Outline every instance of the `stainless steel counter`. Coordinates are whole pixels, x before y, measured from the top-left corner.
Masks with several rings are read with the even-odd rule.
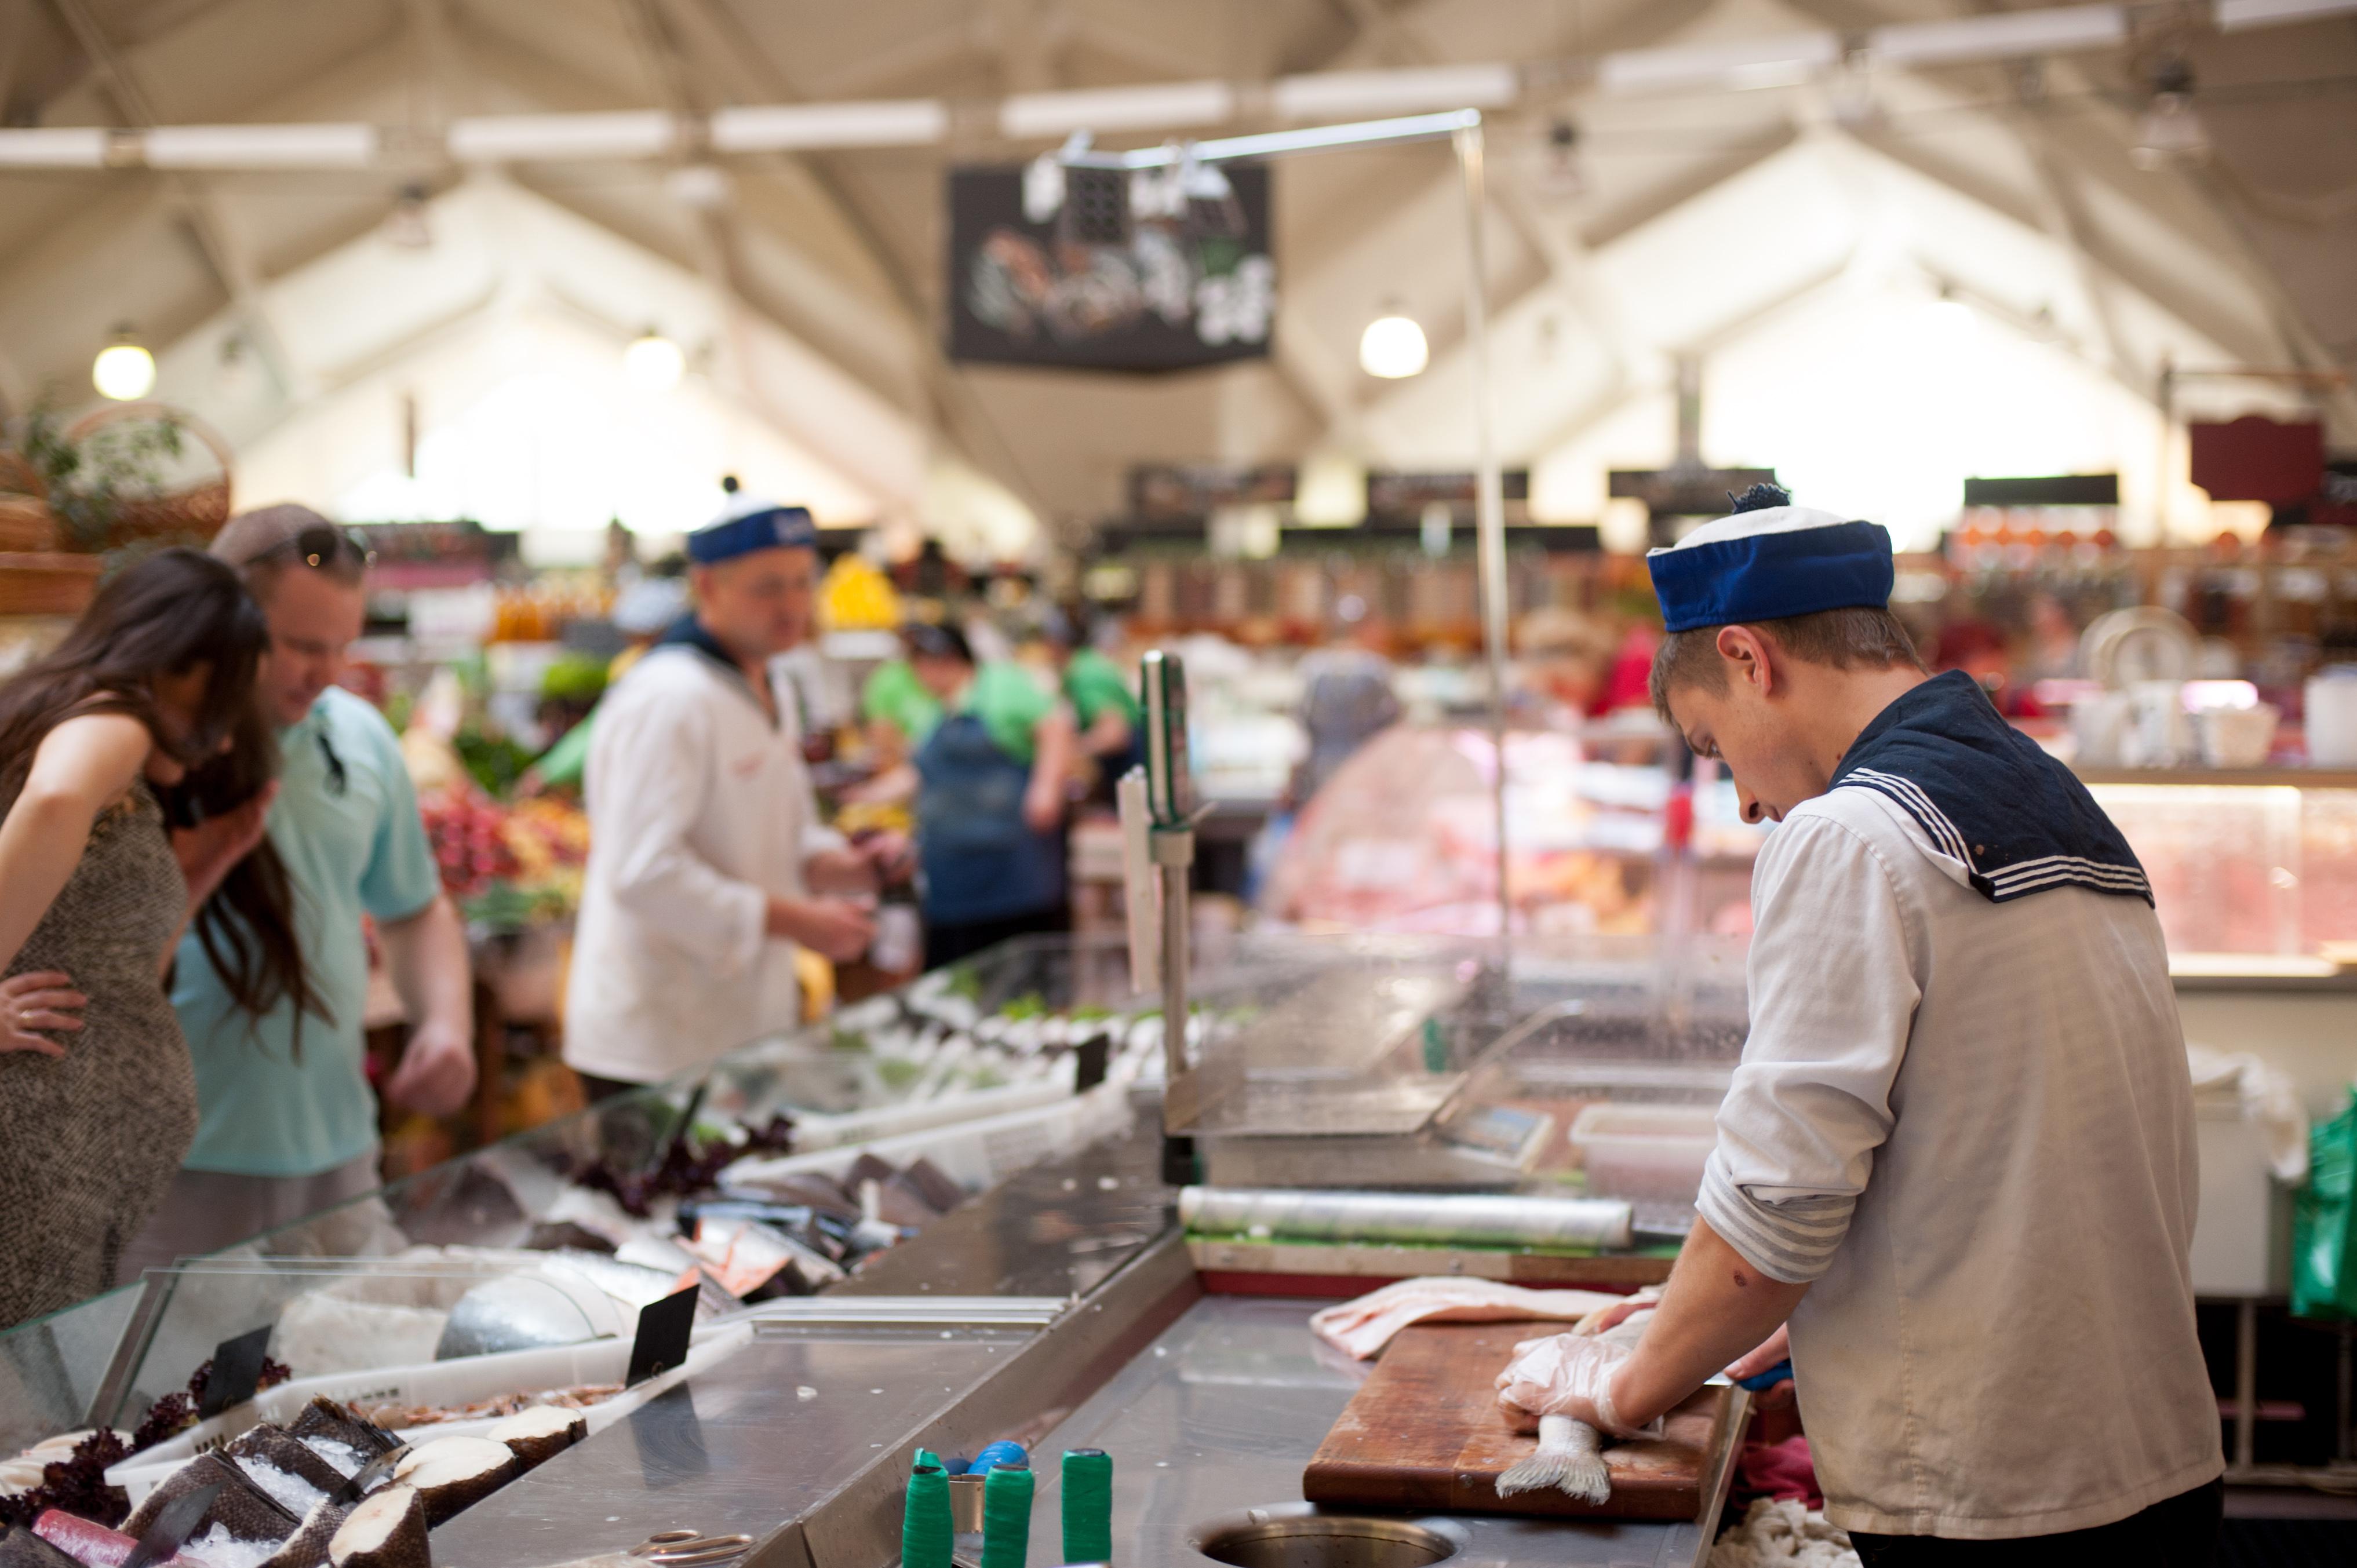
[[[971,1454],[991,1439],[1013,1435],[1041,1455],[1031,1561],[1060,1563],[1056,1456],[1069,1446],[1101,1446],[1115,1457],[1114,1542],[1124,1568],[1211,1568],[1192,1544],[1199,1528],[1247,1509],[1301,1510],[1299,1473],[1364,1372],[1316,1343],[1305,1326],[1315,1301],[1203,1296],[1157,1176],[1158,1134],[1144,1119],[1131,1134],[1022,1175],[938,1223],[829,1296],[825,1321],[769,1322],[736,1357],[554,1460],[433,1532],[439,1568],[528,1568],[628,1546],[670,1528],[751,1534],[758,1542],[746,1568],[889,1568],[897,1560],[902,1489],[915,1447]],[[1416,1521],[1455,1547],[1456,1568],[1696,1563],[1708,1537],[1693,1524],[1596,1524],[1472,1518]],[[1007,1297],[1058,1297],[1070,1304],[1042,1326],[1003,1321]],[[898,1322],[888,1296],[920,1297],[936,1323]]]
[[[1252,1512],[1312,1511],[1301,1501],[1300,1473],[1367,1371],[1318,1343],[1307,1330],[1306,1319],[1322,1302],[1206,1295],[1036,1446],[1039,1483],[1031,1536],[1033,1562],[1060,1563],[1060,1498],[1056,1461],[1066,1448],[1100,1446],[1114,1458],[1114,1558],[1125,1568],[1211,1568],[1194,1545],[1208,1528],[1243,1523]],[[1415,1520],[1458,1546],[1449,1568],[1521,1568],[1541,1564],[1681,1565],[1701,1563],[1711,1535],[1693,1523],[1585,1522],[1465,1516]]]

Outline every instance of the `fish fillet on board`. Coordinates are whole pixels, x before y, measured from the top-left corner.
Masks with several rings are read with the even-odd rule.
[[[1419,1322],[1476,1322],[1533,1320],[1577,1321],[1629,1299],[1616,1294],[1573,1289],[1538,1291],[1494,1281],[1452,1276],[1432,1276],[1401,1281],[1313,1315],[1310,1326],[1318,1337],[1358,1360],[1374,1357],[1400,1330]]]

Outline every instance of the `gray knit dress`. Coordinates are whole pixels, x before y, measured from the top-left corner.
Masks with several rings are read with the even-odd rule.
[[[199,1103],[187,1045],[161,980],[161,961],[185,914],[186,888],[156,800],[141,780],[124,803],[101,813],[72,875],[5,972],[64,972],[88,1000],[82,1031],[59,1033],[62,1059],[34,1052],[0,1052],[0,1328],[52,1312],[112,1288],[120,1253],[160,1202],[196,1133]]]

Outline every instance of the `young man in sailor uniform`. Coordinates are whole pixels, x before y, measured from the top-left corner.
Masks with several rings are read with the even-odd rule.
[[[1639,1345],[1562,1337],[1530,1345],[1499,1379],[1501,1403],[1520,1421],[1555,1411],[1620,1434],[1645,1426],[1738,1357],[1736,1376],[1765,1370],[1788,1354],[1831,1520],[1850,1530],[1864,1563],[2104,1562],[2207,1564],[2222,1499],[2219,1416],[2197,1338],[2188,1258],[2197,1193],[2190,1082],[2162,939],[2141,866],[2074,776],[2005,724],[1966,675],[1928,676],[1887,607],[1893,562],[1884,529],[1800,507],[1764,485],[1650,564],[1669,632],[1652,671],[1654,701],[1695,751],[1728,768],[1749,819],[1777,821],[1754,869],[1749,1040],[1718,1117],[1693,1232]]]
[[[809,634],[816,572],[815,531],[808,510],[738,497],[718,521],[687,537],[694,606],[601,702],[585,776],[592,843],[567,988],[565,1057],[597,1097],[664,1079],[758,1037],[801,1024],[795,946],[843,961],[866,950],[873,923],[860,904],[840,896],[874,888],[871,863],[820,824],[802,757],[791,687],[770,664]]]

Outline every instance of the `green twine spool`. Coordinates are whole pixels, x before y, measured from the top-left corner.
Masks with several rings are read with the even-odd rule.
[[[982,1568],[1027,1568],[1028,1541],[1036,1477],[1027,1467],[995,1466],[985,1478],[984,1494],[985,1534]]]
[[[937,1464],[919,1464],[909,1478],[905,1501],[901,1558],[903,1568],[951,1568],[952,1541],[952,1513],[948,1477]]]
[[[1067,1450],[1062,1458],[1062,1552],[1065,1563],[1103,1563],[1112,1561],[1112,1492],[1113,1461],[1102,1449]]]

